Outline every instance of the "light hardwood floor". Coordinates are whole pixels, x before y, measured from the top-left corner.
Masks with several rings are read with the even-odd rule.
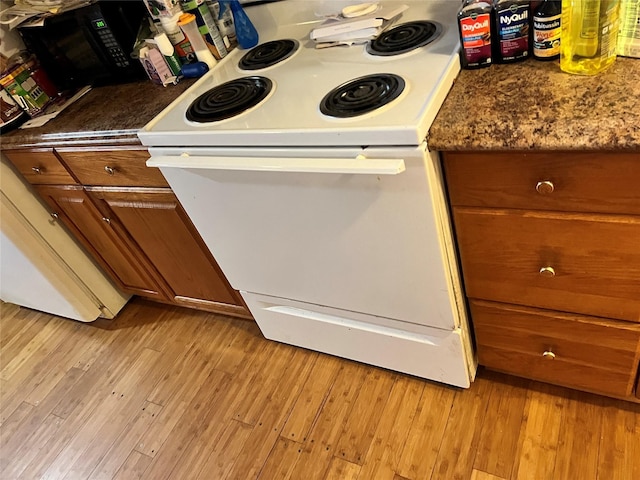
[[[113,320],[82,324],[2,303],[0,334],[0,479],[181,479],[387,479],[391,480],[454,479],[494,480],[507,479],[640,479],[640,406],[481,370],[471,390],[460,390],[376,368],[264,340],[254,323],[135,299]]]

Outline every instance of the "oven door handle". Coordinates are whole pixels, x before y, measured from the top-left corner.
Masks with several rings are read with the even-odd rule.
[[[405,171],[405,163],[403,159],[371,159],[361,156],[354,158],[277,158],[269,157],[265,158],[241,157],[193,156],[184,154],[179,156],[152,156],[147,162],[148,167],[216,170],[237,171],[272,172],[322,173],[343,174],[396,175]]]

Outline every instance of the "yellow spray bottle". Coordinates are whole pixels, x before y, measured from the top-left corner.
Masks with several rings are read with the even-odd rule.
[[[614,63],[616,56],[616,46],[619,16],[619,0],[562,0],[562,12],[560,54],[560,66],[562,70],[569,73],[585,75],[592,75],[602,72]]]

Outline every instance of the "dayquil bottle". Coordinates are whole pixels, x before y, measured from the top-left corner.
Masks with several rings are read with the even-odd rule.
[[[492,61],[491,15],[492,9],[491,1],[478,0],[465,0],[458,13],[457,17],[461,46],[461,50],[460,55],[462,67],[468,69],[487,67],[491,65]]]
[[[549,61],[559,58],[560,50],[561,24],[561,0],[545,0],[533,11],[533,55],[535,59],[543,61]]]
[[[494,60],[498,63],[510,63],[520,61],[529,57],[529,12],[530,2],[527,0],[494,0],[494,30],[495,34],[494,47]]]
[[[592,75],[602,72],[614,63],[616,56],[616,50],[619,14],[619,0],[562,0],[562,15],[560,57],[560,69],[568,73],[587,75]]]

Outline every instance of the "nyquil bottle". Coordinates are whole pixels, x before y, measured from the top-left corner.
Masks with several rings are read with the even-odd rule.
[[[502,63],[510,63],[520,61],[526,59],[529,55],[529,12],[530,2],[523,0],[494,0],[494,30],[495,34],[494,47],[494,52],[495,62]]]
[[[460,9],[457,16],[461,46],[462,46],[460,55],[462,67],[470,69],[490,66],[492,61],[491,17],[492,7],[490,1],[478,0],[465,0]]]

